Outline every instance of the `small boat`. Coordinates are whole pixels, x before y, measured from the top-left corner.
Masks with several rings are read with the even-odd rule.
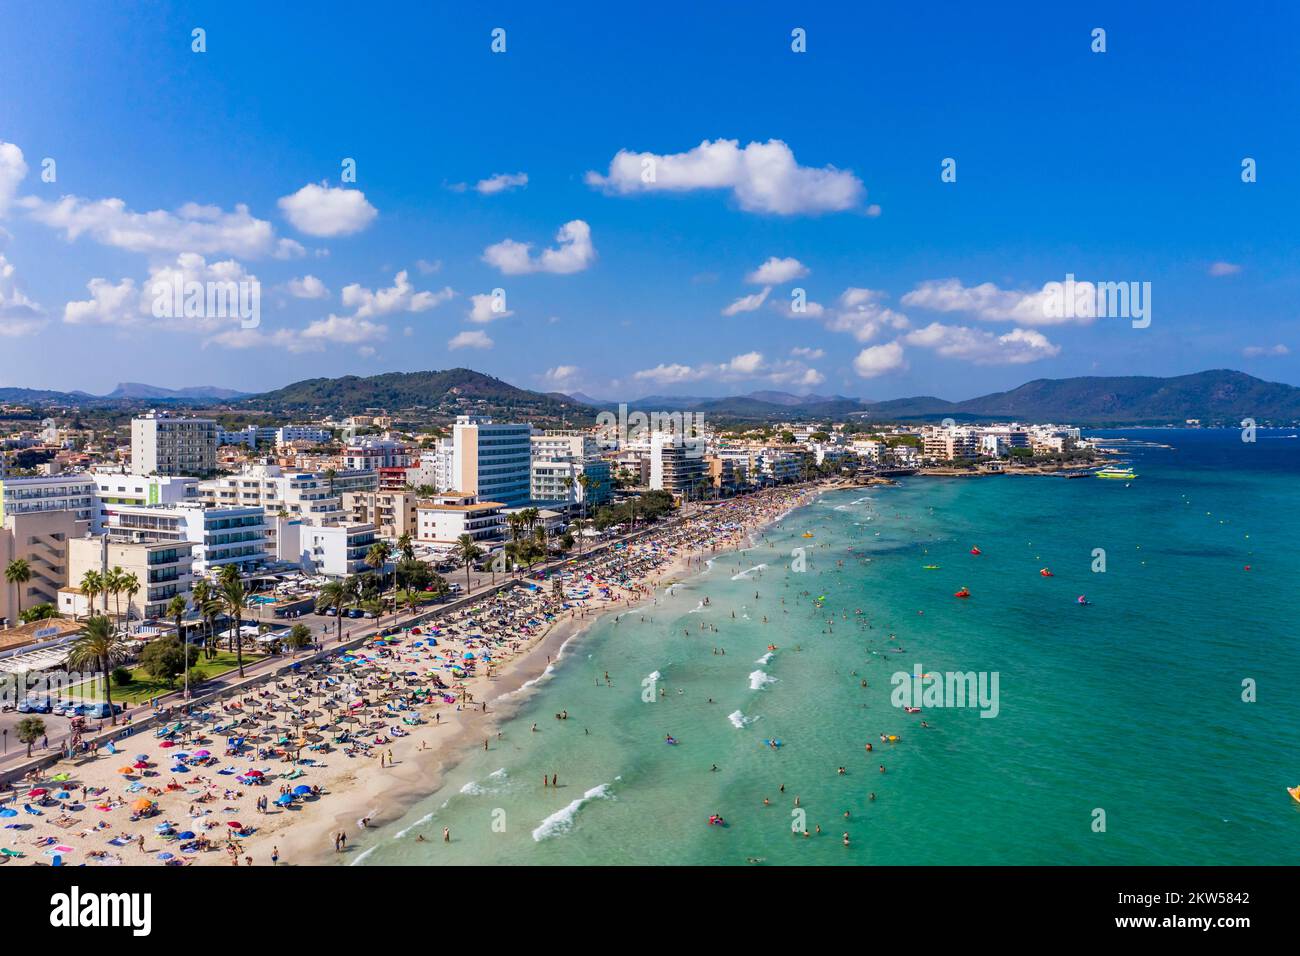
[[[1286,788],[1287,792],[1298,802],[1300,802],[1300,786]]]
[[[1039,570],[1040,576],[1047,578],[1054,577],[1054,573],[1050,569],[1045,567]]]
[[[977,556],[982,554],[982,552],[977,546],[970,548],[970,554]]]
[[[1113,467],[1108,467],[1099,470],[1094,473],[1096,478],[1115,480],[1121,480],[1130,481],[1138,477],[1131,468]]]
[[[935,570],[940,569],[940,565],[925,565],[922,569],[929,570]]]
[[[764,742],[765,746],[775,749],[782,746],[782,741],[779,739],[765,739]]]
[[[810,532],[804,532],[802,535],[803,538],[813,538],[814,534]]]
[[[963,587],[958,591],[954,593],[954,597],[961,598],[970,598],[970,593],[969,588]]]
[[[921,712],[921,707],[906,706],[902,709],[904,709],[906,713],[912,714]]]

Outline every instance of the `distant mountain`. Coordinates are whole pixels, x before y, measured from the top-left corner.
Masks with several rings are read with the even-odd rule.
[[[748,393],[742,397],[773,404],[791,406],[801,406],[811,404],[819,404],[834,401],[845,400],[843,396],[820,396],[813,394],[801,396],[781,391],[773,391],[769,390]]]
[[[145,384],[128,382],[120,384],[103,398],[112,398],[168,400],[177,399],[224,400],[239,398],[251,394],[231,389],[212,386],[195,386],[178,389],[169,389]]]
[[[310,379],[244,399],[239,405],[269,411],[357,414],[370,409],[383,409],[393,413],[420,411],[439,417],[451,417],[457,414],[474,413],[529,420],[538,419],[589,421],[594,418],[594,409],[556,394],[546,394],[519,388],[494,377],[466,368],[448,370]]]
[[[599,406],[606,404],[581,392],[572,392],[567,394],[561,393],[549,393],[555,396],[564,399],[580,404],[594,406]]]
[[[928,396],[869,403],[864,417],[882,421],[937,420],[950,416],[959,421],[1010,419],[1096,424],[1180,424],[1190,418],[1204,422],[1235,423],[1250,417],[1259,422],[1288,422],[1300,420],[1300,388],[1280,383],[1270,383],[1240,372],[1229,370],[1213,370],[1173,377],[1085,377],[1035,380],[1011,390],[953,403]]]

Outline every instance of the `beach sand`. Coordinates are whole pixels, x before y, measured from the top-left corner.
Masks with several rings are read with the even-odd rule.
[[[654,528],[619,551],[579,556],[566,575],[566,593],[584,594],[563,611],[548,582],[533,590],[518,587],[481,599],[431,624],[438,629],[438,653],[409,634],[341,653],[316,672],[276,683],[228,702],[212,715],[212,724],[244,719],[244,728],[233,731],[263,742],[233,756],[226,753],[226,739],[210,730],[169,747],[148,731],[119,743],[119,754],[63,761],[45,771],[43,806],[22,787],[4,805],[20,812],[6,821],[26,828],[0,831],[0,845],[26,854],[10,863],[49,862],[56,852],[67,862],[115,865],[267,865],[306,865],[356,859],[366,850],[362,819],[377,827],[393,820],[439,787],[446,773],[475,748],[494,745],[497,734],[569,645],[606,612],[627,610],[653,598],[657,591],[700,571],[705,560],[747,544],[753,535],[820,492],[807,488],[773,490],[702,511],[684,520]],[[362,714],[344,744],[311,753],[310,765],[297,760],[310,751],[289,743],[289,753],[277,752],[270,737],[259,737],[254,712],[273,722],[281,712],[300,713],[310,723],[291,732],[322,730],[317,742],[344,729],[315,707],[332,699],[340,711],[351,697],[346,713]],[[417,702],[411,694],[433,690],[422,682],[472,648],[481,658],[490,650],[492,665],[488,673],[476,672]],[[172,753],[210,750],[209,765],[170,771]],[[283,809],[273,801],[295,785],[319,790]],[[173,832],[193,831],[210,846],[198,848],[157,830],[167,820]],[[149,766],[131,777],[120,772],[142,753]],[[137,800],[154,803],[148,815],[134,818]],[[514,627],[514,622],[539,620],[547,610],[555,611],[544,624]],[[336,853],[334,837],[346,833],[347,850]],[[264,773],[259,782],[244,775],[252,767]],[[398,708],[384,709],[385,696],[400,700]],[[241,822],[243,835],[235,837],[230,821]],[[25,803],[40,811],[40,818],[21,809]],[[419,721],[397,723],[399,713]],[[361,659],[344,664],[342,653]],[[260,813],[259,797],[270,805]],[[66,772],[63,783],[49,779]]]

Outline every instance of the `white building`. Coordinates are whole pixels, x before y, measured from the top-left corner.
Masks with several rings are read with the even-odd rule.
[[[92,519],[91,529],[95,534],[104,531],[112,515],[118,506],[133,506],[170,505],[199,500],[199,479],[192,477],[178,477],[123,474],[97,472],[92,476],[95,483],[95,510]]]
[[[174,417],[165,413],[151,412],[147,415],[133,419],[131,425],[132,473],[204,477],[216,472],[217,423],[210,419]]]
[[[263,510],[258,507],[208,508],[194,502],[169,506],[121,507],[112,515],[107,526],[108,537],[119,540],[160,542],[189,542],[193,544],[194,572],[200,574],[214,574],[224,565],[233,564],[243,573],[249,573],[268,563],[267,526]]]
[[[217,427],[217,446],[236,445],[243,445],[255,451],[260,445],[270,445],[275,443],[278,429],[271,427],[250,425],[242,429],[230,431]]]
[[[274,442],[278,446],[283,446],[295,441],[306,441],[318,444],[326,444],[332,441],[333,434],[331,430],[322,426],[300,425],[289,425],[276,429]]]
[[[6,515],[68,510],[73,512],[77,520],[91,521],[94,515],[96,486],[93,476],[85,474],[63,476],[0,478],[0,524],[4,521]]]
[[[417,508],[417,541],[446,547],[455,543],[463,534],[467,534],[477,542],[494,542],[502,538],[505,528],[505,504],[495,501],[480,501],[476,496],[453,491],[439,495],[429,501],[420,503]]]
[[[405,468],[411,465],[410,449],[403,443],[385,439],[365,439],[346,448],[342,455],[343,468],[349,471],[377,471],[382,468]]]
[[[506,506],[523,506],[528,504],[531,484],[531,442],[532,428],[529,424],[495,423],[489,418],[460,415],[453,429],[453,480],[450,484],[459,492],[502,503]]]
[[[374,525],[363,523],[345,523],[326,527],[300,525],[298,529],[300,541],[300,562],[304,569],[310,573],[340,578],[372,570],[365,560],[367,553],[377,540]]]
[[[224,476],[199,483],[199,493],[203,501],[211,505],[250,507],[255,506],[275,515],[283,511],[289,515],[319,525],[330,524],[342,518],[341,493],[323,473],[287,471],[275,464],[251,464],[238,474]],[[336,485],[339,479],[337,474],[334,478]]]
[[[663,490],[683,496],[694,496],[706,481],[706,467],[702,453],[702,446],[682,439],[673,433],[657,432],[651,435],[649,489],[654,490]]]

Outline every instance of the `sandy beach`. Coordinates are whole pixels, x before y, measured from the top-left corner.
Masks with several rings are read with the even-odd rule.
[[[155,733],[145,731],[118,743],[117,752],[66,760],[47,769],[41,777],[0,796],[0,852],[9,864],[178,865],[298,865],[353,861],[366,851],[366,828],[399,818],[413,803],[437,789],[447,771],[476,748],[492,748],[502,727],[572,643],[603,614],[652,600],[658,590],[697,572],[708,558],[745,545],[751,536],[820,492],[808,487],[771,490],[702,509],[687,519],[657,527],[616,549],[578,556],[548,581],[526,580],[408,632],[373,639],[236,698],[232,696]]]

